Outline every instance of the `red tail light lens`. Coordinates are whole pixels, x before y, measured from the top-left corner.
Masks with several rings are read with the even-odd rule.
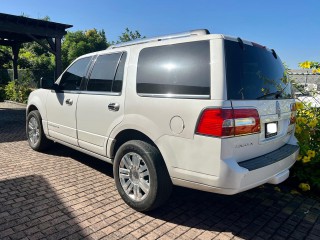
[[[256,133],[260,132],[260,120],[258,112],[256,109],[222,109],[207,109],[203,111],[201,115],[196,129],[196,133],[199,134],[213,136],[218,137],[233,136]]]

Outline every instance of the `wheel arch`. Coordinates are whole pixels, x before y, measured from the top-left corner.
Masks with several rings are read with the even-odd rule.
[[[33,104],[32,104],[28,106],[26,110],[26,114],[28,115],[31,111],[38,110],[39,111],[38,107]],[[40,114],[41,116],[41,113]]]
[[[144,133],[138,130],[132,129],[127,129],[123,130],[118,133],[117,134],[114,139],[114,143],[110,150],[110,156],[113,158],[120,147],[122,145],[126,142],[132,140],[139,140],[144,141],[152,145],[159,150],[160,154],[161,153],[159,149],[151,138]]]

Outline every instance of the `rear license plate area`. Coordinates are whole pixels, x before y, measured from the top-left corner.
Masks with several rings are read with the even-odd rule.
[[[276,122],[272,122],[270,123],[266,123],[265,126],[265,138],[269,138],[277,135],[278,131],[278,123]]]

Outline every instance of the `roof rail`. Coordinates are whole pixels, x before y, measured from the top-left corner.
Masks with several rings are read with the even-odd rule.
[[[197,30],[193,30],[185,32],[178,33],[166,35],[158,36],[150,38],[139,39],[123,43],[116,44],[111,46],[107,48],[109,49],[113,49],[128,46],[146,43],[151,42],[167,40],[171,39],[180,38],[191,36],[195,36],[211,34],[210,33],[207,29],[199,29]]]

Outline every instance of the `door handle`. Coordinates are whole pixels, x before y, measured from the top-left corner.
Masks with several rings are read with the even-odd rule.
[[[118,103],[111,103],[108,105],[108,109],[111,111],[118,111],[120,108],[120,104]]]
[[[72,105],[73,104],[73,100],[71,99],[66,99],[65,103],[68,105]]]

